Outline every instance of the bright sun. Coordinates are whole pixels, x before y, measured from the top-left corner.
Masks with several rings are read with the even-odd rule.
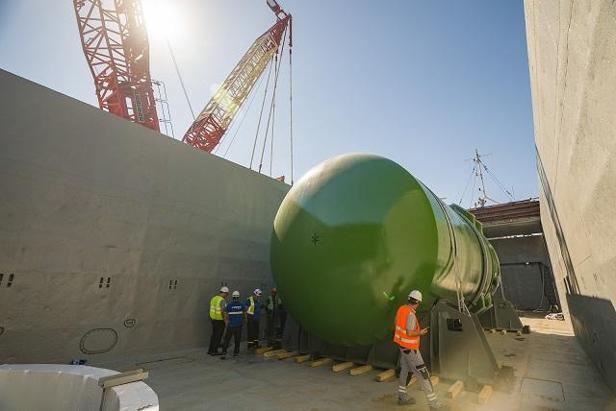
[[[178,28],[180,27],[176,12],[171,1],[165,0],[142,0],[143,11],[148,32],[151,36],[161,36],[174,37],[177,33]]]

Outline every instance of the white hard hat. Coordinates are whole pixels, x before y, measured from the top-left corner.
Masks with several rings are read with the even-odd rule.
[[[223,286],[220,288],[220,292],[223,293],[227,293],[229,292],[229,288],[227,286]]]
[[[420,302],[422,301],[422,294],[421,292],[417,290],[414,290],[409,293],[408,297]]]
[[[261,289],[258,288],[254,290],[254,295],[259,296],[261,296],[262,292]]]
[[[240,296],[240,295],[239,291],[233,291],[232,296],[232,297],[236,297],[239,298]]]

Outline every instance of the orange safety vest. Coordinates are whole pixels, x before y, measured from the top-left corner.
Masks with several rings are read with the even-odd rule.
[[[419,350],[420,336],[409,336],[406,332],[407,319],[409,315],[415,315],[415,312],[413,308],[407,305],[402,305],[397,311],[395,323],[395,331],[393,341],[402,348],[415,350]],[[421,329],[418,319],[416,317],[415,326],[413,330],[419,332]]]

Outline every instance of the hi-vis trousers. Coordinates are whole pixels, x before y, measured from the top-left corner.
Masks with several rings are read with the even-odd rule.
[[[408,397],[407,390],[409,372],[415,375],[427,397],[429,404],[433,404],[437,403],[437,396],[430,380],[430,375],[419,350],[400,349],[400,360],[401,370],[399,378],[398,395],[400,399],[404,399]]]

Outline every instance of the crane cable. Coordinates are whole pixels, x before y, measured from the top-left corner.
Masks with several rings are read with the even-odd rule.
[[[289,93],[290,115],[290,164],[291,186],[294,182],[294,169],[293,146],[293,97],[292,64],[292,50],[293,46],[292,41],[292,16],[289,22]]]
[[[273,57],[270,61],[270,67],[269,67],[265,90],[261,107],[256,131],[254,140],[249,168],[252,169],[252,166],[254,158],[259,133],[263,114],[263,112],[269,89],[271,75],[273,64]]]
[[[175,56],[174,52],[169,39],[165,33],[165,38],[168,49],[178,78],[185,97],[187,103],[191,113],[193,121],[197,120],[192,106],[180,71]]]
[[[270,151],[269,174],[272,178],[273,170],[274,147],[275,120],[276,112],[276,101],[274,97],[272,100],[272,125],[271,130],[270,147]],[[278,72],[280,69],[280,65],[276,70],[276,80],[278,76]],[[280,58],[282,62],[282,54]]]
[[[262,168],[263,164],[263,160],[269,132],[270,125],[275,107],[275,101],[279,74],[280,70],[280,66],[282,61],[282,54],[284,50],[284,46],[286,39],[287,30],[285,29],[283,36],[283,39],[281,43],[280,54],[280,59],[277,57],[277,62],[274,73],[274,83],[268,118],[266,126],[265,137],[263,143],[258,172],[261,173]],[[272,131],[275,125],[272,122]],[[278,56],[278,53],[275,55]]]

